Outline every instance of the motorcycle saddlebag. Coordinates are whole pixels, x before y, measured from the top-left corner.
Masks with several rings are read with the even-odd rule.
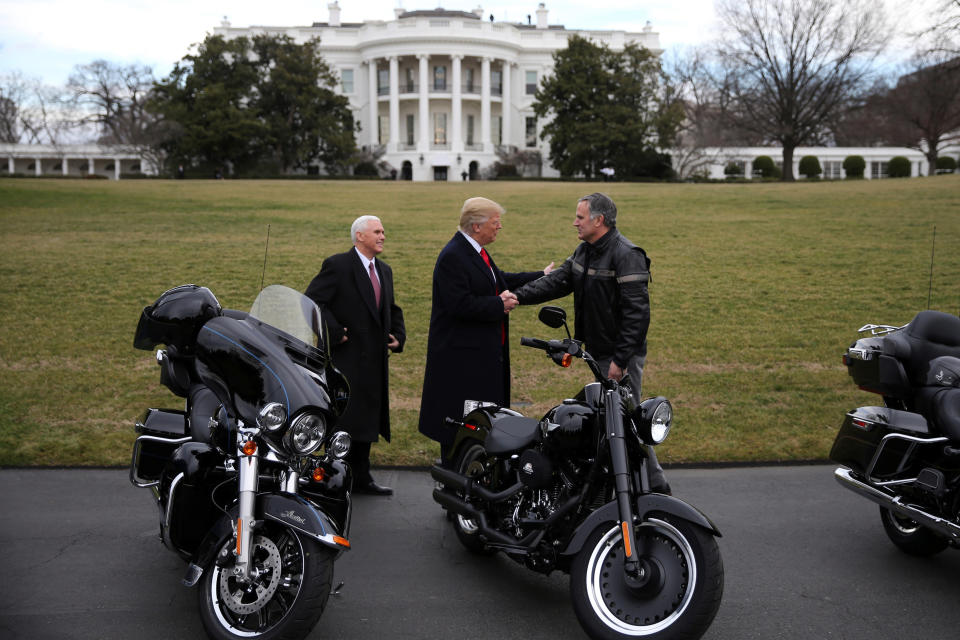
[[[866,473],[884,437],[891,433],[902,433],[909,436],[922,437],[929,436],[929,427],[924,417],[919,414],[876,406],[867,406],[848,411],[829,455],[830,459],[860,474]],[[910,442],[895,437],[887,442],[871,473],[872,477],[894,474],[908,451]]]
[[[159,481],[166,462],[177,448],[188,439],[186,413],[182,411],[150,408],[135,425],[135,429],[140,435],[135,442],[131,464],[131,481],[138,486],[146,486]]]

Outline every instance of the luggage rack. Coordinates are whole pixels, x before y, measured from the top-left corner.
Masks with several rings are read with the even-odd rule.
[[[858,333],[863,337],[872,336],[883,336],[903,328],[908,325],[897,326],[877,324],[867,324],[858,329]]]
[[[902,440],[910,443],[903,455],[893,475],[901,473],[905,470],[907,463],[917,446],[931,444],[941,444],[950,441],[945,437],[938,437],[926,438],[897,433],[889,433],[882,438],[880,445],[875,452],[871,461],[864,474],[868,482],[875,486],[882,487],[915,483],[918,478],[909,478],[883,481],[880,477],[875,477],[873,473],[888,442],[892,440]]]

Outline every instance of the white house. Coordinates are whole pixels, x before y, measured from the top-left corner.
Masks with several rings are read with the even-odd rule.
[[[10,175],[19,174],[39,177],[44,176],[76,177],[97,176],[115,179],[120,179],[121,174],[157,174],[156,168],[152,166],[139,150],[119,145],[75,144],[34,144],[0,143],[0,175],[6,174]]]
[[[569,36],[576,34],[620,51],[630,41],[661,54],[659,36],[648,23],[642,32],[574,30],[548,23],[548,10],[542,2],[522,24],[486,20],[481,6],[471,12],[437,9],[408,11],[398,7],[392,20],[367,20],[361,23],[342,23],[337,0],[328,5],[328,21],[305,26],[280,27],[268,26],[233,27],[226,20],[213,32],[226,38],[263,34],[288,36],[301,43],[320,37],[320,51],[327,63],[340,74],[340,91],[348,97],[356,121],[362,126],[357,145],[384,150],[383,159],[398,170],[401,178],[425,181],[460,180],[464,173],[473,178],[497,160],[496,150],[499,146],[541,151],[543,162],[542,175],[548,177],[560,175],[548,163],[549,149],[538,136],[542,123],[537,121],[532,106],[538,83],[553,70],[553,53],[566,47]]]

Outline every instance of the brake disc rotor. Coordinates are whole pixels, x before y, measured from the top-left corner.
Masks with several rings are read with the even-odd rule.
[[[253,574],[252,581],[248,584],[241,583],[228,569],[221,570],[219,578],[219,591],[221,599],[228,609],[236,614],[245,615],[258,611],[273,597],[281,581],[281,555],[277,546],[268,538],[257,535],[252,539],[253,553],[252,551]]]

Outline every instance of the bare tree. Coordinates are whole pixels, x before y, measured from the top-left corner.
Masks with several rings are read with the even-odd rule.
[[[147,107],[154,81],[152,70],[149,66],[135,65],[118,65],[105,60],[97,60],[88,64],[76,65],[68,80],[67,87],[79,112],[79,121],[83,124],[90,124],[98,127],[99,141],[112,144],[145,145],[150,144],[155,120]]]
[[[938,152],[943,146],[960,140],[960,59],[942,51],[916,55],[910,62],[910,73],[901,76],[895,87],[888,92],[884,101],[886,121],[892,124],[892,142],[920,150],[925,154],[929,164],[928,175],[935,175]]]
[[[936,9],[929,17],[928,26],[915,34],[918,46],[925,52],[936,52],[949,55],[960,55],[960,0],[939,0]]]
[[[0,137],[6,142],[22,142],[34,144],[61,144],[72,127],[67,114],[69,105],[61,89],[43,84],[39,79],[25,77],[19,70],[11,73],[0,76]]]
[[[706,172],[708,166],[717,162],[724,154],[724,148],[731,146],[752,146],[761,142],[757,135],[740,127],[731,112],[731,95],[729,77],[719,65],[706,47],[695,47],[674,54],[665,60],[670,95],[682,105],[684,117],[679,129],[676,142],[671,151],[673,168],[680,178],[686,178]]]
[[[779,142],[783,148],[783,180],[793,180],[793,156],[796,146],[823,143],[830,118],[845,107],[869,77],[872,64],[889,35],[882,8],[870,0],[851,0],[841,3],[824,0],[719,0],[718,16],[726,29],[716,53],[731,76],[731,89],[740,122],[767,140]]]

